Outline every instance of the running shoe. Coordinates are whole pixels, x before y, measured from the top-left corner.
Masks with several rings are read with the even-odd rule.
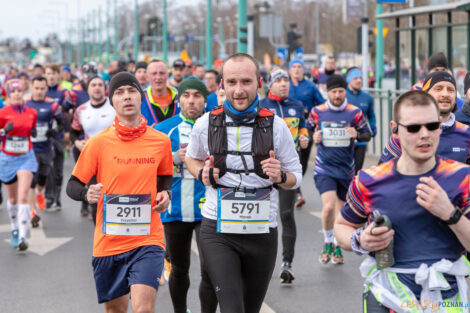
[[[331,260],[333,264],[343,264],[344,262],[344,261],[341,248],[338,246],[337,245],[332,255]]]
[[[39,215],[35,214],[31,219],[31,223],[33,228],[37,228],[39,225],[40,218]]]
[[[19,243],[19,233],[17,229],[16,230],[12,230],[11,235],[10,243],[13,248],[17,248]]]
[[[333,254],[334,248],[333,243],[325,243],[323,249],[319,258],[319,262],[322,264],[327,264],[331,259],[331,255]]]
[[[46,210],[51,210],[53,206],[54,202],[54,200],[49,198],[46,198]]]
[[[280,282],[283,284],[291,284],[292,282],[295,278],[292,272],[292,266],[290,262],[283,262],[281,268],[280,278]]]
[[[20,251],[24,251],[28,249],[28,245],[26,240],[24,239],[26,238],[21,238],[17,248]]]
[[[297,196],[296,204],[296,208],[301,208],[306,202],[304,198],[303,199],[302,194],[298,193]]]
[[[46,200],[43,194],[41,193],[37,194],[36,195],[36,204],[38,208],[38,209],[43,210],[46,208]]]
[[[164,261],[164,275],[163,275],[166,281],[169,281],[169,279],[171,271],[171,262],[169,261],[165,258]]]
[[[62,210],[61,201],[57,200],[55,205],[55,209],[58,211]]]

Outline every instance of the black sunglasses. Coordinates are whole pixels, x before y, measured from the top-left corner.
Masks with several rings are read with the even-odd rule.
[[[415,133],[419,132],[422,126],[424,126],[430,131],[434,131],[438,129],[440,127],[441,123],[439,122],[429,122],[431,123],[421,124],[417,124],[403,125],[405,124],[397,123],[397,124],[406,128],[409,133]]]

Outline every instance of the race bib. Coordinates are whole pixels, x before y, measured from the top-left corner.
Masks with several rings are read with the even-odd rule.
[[[345,123],[331,122],[322,122],[322,142],[323,146],[328,147],[348,147],[351,143],[351,139],[345,127]]]
[[[40,142],[44,142],[48,140],[46,134],[49,128],[49,127],[48,123],[40,123],[42,124],[37,124],[36,129],[37,133],[36,137],[31,137],[31,141],[34,143]]]
[[[270,198],[270,194],[272,189],[268,188],[258,189],[254,192],[245,192],[232,188],[217,188],[218,199],[217,218],[217,232],[222,233],[250,234],[269,233]]]
[[[7,136],[6,138],[4,150],[7,152],[14,153],[19,153],[23,154],[28,152],[29,150],[29,144],[28,137],[11,136]]]
[[[151,194],[135,195],[130,195],[106,194],[103,195],[103,233],[110,235],[150,235],[151,215]]]

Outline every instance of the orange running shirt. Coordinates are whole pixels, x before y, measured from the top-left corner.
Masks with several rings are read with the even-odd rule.
[[[98,184],[103,183],[102,194],[98,203],[96,223],[94,237],[93,256],[100,257],[114,255],[126,252],[141,246],[150,245],[157,245],[164,248],[164,238],[163,227],[158,213],[152,209],[150,215],[150,235],[115,235],[103,233],[103,194],[114,195],[141,195],[150,194],[151,207],[156,206],[157,180],[157,175],[173,175],[173,164],[170,139],[166,135],[147,126],[145,133],[141,136],[131,141],[123,141],[117,137],[114,128],[110,126],[100,133],[94,136],[88,141],[80,155],[72,174],[82,182],[87,183],[96,174]]]

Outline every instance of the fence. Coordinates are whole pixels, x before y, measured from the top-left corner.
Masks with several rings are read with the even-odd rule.
[[[397,90],[375,89],[365,89],[365,91],[369,92],[374,99],[374,110],[376,115],[377,129],[377,135],[373,138],[369,144],[369,148],[368,153],[378,156],[382,154],[383,149],[388,142],[391,135],[391,131],[389,125],[392,118],[393,103],[400,95],[404,93],[409,90]]]

